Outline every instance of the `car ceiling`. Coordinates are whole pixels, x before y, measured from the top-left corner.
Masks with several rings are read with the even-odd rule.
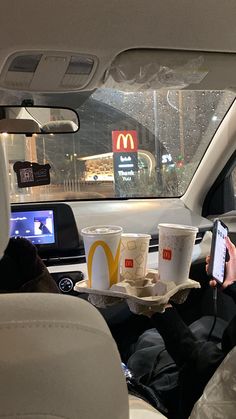
[[[107,69],[118,54],[126,50],[140,48],[203,51],[236,52],[236,27],[235,23],[236,9],[236,2],[233,0],[225,2],[217,2],[213,0],[206,0],[202,3],[197,0],[138,0],[42,0],[37,2],[30,0],[1,0],[0,27],[0,72],[9,55],[21,51],[64,51],[92,55],[98,57],[98,65],[95,73],[86,90],[91,90],[99,86]],[[21,92],[11,92],[9,96],[6,92],[2,96],[1,102],[19,102],[22,98]],[[46,102],[52,102],[50,95],[45,98]],[[36,97],[36,101],[40,102],[40,96]]]
[[[30,0],[2,0],[0,21],[1,35],[1,49],[12,51],[16,49],[35,48],[65,49],[98,55],[101,62],[110,61],[120,52],[126,49],[139,47],[168,48],[220,51],[236,51],[236,29],[235,25],[236,5],[235,1],[219,2],[212,0],[206,0],[202,3],[197,0],[145,0],[43,0],[37,2]]]

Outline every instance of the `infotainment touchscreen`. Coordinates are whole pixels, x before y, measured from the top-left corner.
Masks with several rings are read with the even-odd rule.
[[[54,214],[53,210],[28,210],[20,212],[18,211],[11,213],[10,232],[10,237],[23,237],[29,240],[34,244],[38,244],[42,245],[49,244],[54,244],[55,242]]]

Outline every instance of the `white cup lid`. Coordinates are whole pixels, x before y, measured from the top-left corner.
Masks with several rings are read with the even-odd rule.
[[[94,235],[92,236],[100,235],[119,234],[121,234],[123,230],[122,227],[118,226],[110,225],[99,225],[95,226],[90,226],[82,229],[81,232],[82,235]]]
[[[122,233],[122,239],[123,237],[125,238],[144,239],[151,239],[151,235],[147,234],[139,233]]]
[[[158,223],[158,229],[162,227],[164,228],[180,230],[190,231],[195,233],[198,232],[199,229],[196,227],[187,225],[175,224],[164,223],[160,223],[159,225]]]

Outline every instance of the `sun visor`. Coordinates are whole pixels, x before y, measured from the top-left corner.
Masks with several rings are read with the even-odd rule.
[[[117,56],[106,73],[104,81],[104,87],[116,89],[124,91],[136,91],[166,89],[181,89],[204,90],[236,90],[236,54],[226,53],[213,53],[185,51],[171,50],[163,50],[143,49],[141,50],[131,50],[124,52]]]

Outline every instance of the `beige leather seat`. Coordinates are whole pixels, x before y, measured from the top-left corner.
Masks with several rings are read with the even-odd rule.
[[[218,368],[206,387],[201,397],[195,405],[191,414],[190,419],[209,419],[216,418],[235,419],[236,415],[236,347],[234,347]]]
[[[59,418],[72,419],[90,419],[94,418],[101,419],[111,418],[128,419],[129,415],[127,388],[120,365],[120,358],[114,341],[103,319],[96,309],[85,301],[60,295],[50,294],[19,294],[0,295],[0,369],[1,373],[0,388],[0,417],[28,419],[44,418],[53,419]]]
[[[119,355],[114,341],[103,319],[96,309],[85,301],[72,297],[54,294],[2,294],[0,298],[0,369],[1,373],[0,388],[0,417],[8,418],[35,419],[62,419],[111,419],[161,419],[165,417],[140,399],[130,396],[129,404],[127,389],[121,368]]]
[[[98,311],[91,305],[85,301],[77,298],[54,294],[0,294],[0,370],[1,374],[0,385],[0,417],[7,419],[15,418],[26,419],[95,419],[121,419],[164,418],[160,414],[143,401],[131,397],[129,402],[127,388],[121,366],[119,354],[116,345],[104,320]],[[9,205],[8,172],[1,140],[0,141],[0,230],[0,256],[1,258],[9,240]]]
[[[150,405],[144,401],[137,397],[130,395],[129,396],[129,406],[130,414],[129,419],[165,419],[166,417]]]

